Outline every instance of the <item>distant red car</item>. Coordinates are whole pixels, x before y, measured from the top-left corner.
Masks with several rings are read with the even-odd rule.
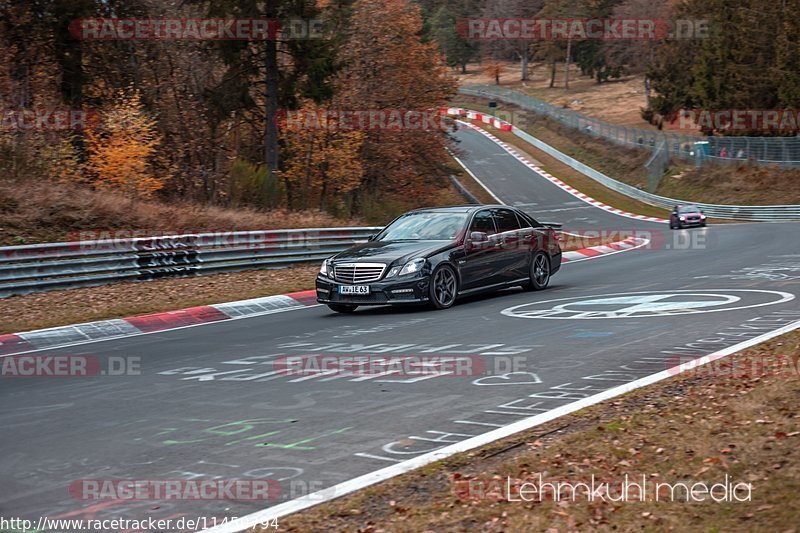
[[[706,216],[698,206],[688,205],[686,206],[675,206],[670,217],[670,229],[681,229],[689,227],[706,227]]]

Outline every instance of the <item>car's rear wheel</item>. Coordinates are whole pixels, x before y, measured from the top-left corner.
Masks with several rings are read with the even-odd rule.
[[[346,304],[328,304],[328,307],[333,311],[340,313],[352,313],[357,309],[358,305]]]
[[[547,288],[550,279],[551,269],[550,261],[547,255],[542,252],[537,252],[532,259],[529,276],[530,280],[526,288],[529,290],[542,290]]]
[[[445,309],[451,307],[455,302],[458,292],[458,281],[454,270],[446,264],[437,268],[432,274],[429,292],[430,301],[433,306],[438,309]]]

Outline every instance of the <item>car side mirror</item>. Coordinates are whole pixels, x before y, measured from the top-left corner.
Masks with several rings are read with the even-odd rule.
[[[488,241],[488,234],[483,232],[475,231],[469,233],[468,248],[472,249],[473,248],[477,247],[480,243],[484,243]]]
[[[377,236],[377,234],[372,234],[368,236],[367,239],[368,242],[374,241]]]

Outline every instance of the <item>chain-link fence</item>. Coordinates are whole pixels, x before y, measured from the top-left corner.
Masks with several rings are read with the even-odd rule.
[[[559,107],[519,92],[491,85],[476,85],[459,88],[461,94],[480,97],[517,105],[522,108],[550,118],[566,126],[619,145],[643,148],[656,152],[663,149],[668,156],[692,161],[698,166],[711,162],[724,163],[735,163],[750,162],[756,164],[777,164],[784,167],[800,167],[800,137],[732,137],[687,135],[625,127],[586,116],[571,110]]]

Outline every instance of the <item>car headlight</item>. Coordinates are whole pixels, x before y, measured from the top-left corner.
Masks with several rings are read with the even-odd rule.
[[[397,275],[401,269],[401,267],[397,266],[393,267],[392,267],[386,275],[385,278],[389,278],[393,277]]]
[[[330,269],[329,260],[325,259],[321,265],[319,273],[324,276],[328,277],[332,277],[329,273]]]
[[[405,264],[399,272],[400,276],[404,275],[413,274],[421,271],[425,264],[425,259],[421,258],[409,262]]]

